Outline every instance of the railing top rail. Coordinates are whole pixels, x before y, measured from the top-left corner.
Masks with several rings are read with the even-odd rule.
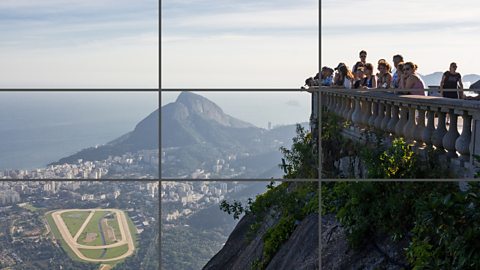
[[[425,107],[431,107],[440,108],[442,111],[450,109],[459,110],[465,110],[472,114],[476,115],[480,117],[480,101],[476,100],[451,99],[442,97],[432,96],[410,95],[396,94],[391,90],[368,90],[346,89],[325,88],[321,88],[320,92],[332,94],[336,94],[357,97],[363,99],[373,99],[391,103],[407,105],[413,105]],[[395,90],[398,91],[409,91],[406,89],[402,90]],[[428,89],[424,90],[428,92]]]

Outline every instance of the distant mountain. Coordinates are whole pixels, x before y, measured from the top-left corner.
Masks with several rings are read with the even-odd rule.
[[[162,107],[161,121],[162,131],[162,147],[175,147],[208,142],[218,146],[225,146],[238,144],[242,144],[263,132],[263,129],[258,128],[251,124],[240,120],[225,114],[219,106],[207,99],[199,95],[188,92],[182,92],[174,103],[168,104]]]
[[[78,159],[88,160],[90,161],[107,159],[109,155],[116,156],[121,155],[127,152],[136,152],[142,150],[158,149],[159,127],[158,123],[159,121],[159,110],[157,109],[137,124],[133,131],[129,132],[118,138],[102,146],[84,149],[73,155],[63,158],[56,162],[51,163],[50,165],[54,165],[68,163],[76,163]]]
[[[439,86],[444,72],[433,72],[435,73],[424,75],[419,74],[422,79],[423,79],[427,86]],[[474,74],[468,74],[463,76],[462,75],[462,80],[464,83],[469,82],[472,84],[480,80],[480,75]]]
[[[161,108],[161,143],[166,161],[162,167],[162,177],[188,177],[193,171],[198,170],[212,171],[212,167],[218,165],[219,160],[225,160],[233,174],[243,167],[246,172],[242,173],[241,177],[279,177],[283,174],[277,165],[281,163],[282,153],[278,150],[280,146],[290,147],[292,139],[295,135],[295,125],[290,125],[279,127],[269,130],[257,127],[250,123],[241,120],[224,113],[218,105],[202,96],[189,92],[182,92],[175,102],[167,104]]]

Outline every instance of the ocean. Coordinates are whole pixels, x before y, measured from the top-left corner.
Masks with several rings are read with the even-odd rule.
[[[69,93],[61,92],[0,92],[0,169],[29,169],[45,167],[49,163],[53,162],[86,148],[107,143],[134,129],[136,124],[158,108],[158,93],[139,92],[135,93],[127,92],[73,92]]]

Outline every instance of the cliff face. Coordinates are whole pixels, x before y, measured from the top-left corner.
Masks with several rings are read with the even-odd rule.
[[[233,231],[222,249],[205,265],[204,270],[230,269],[234,270],[257,269],[255,262],[261,259],[264,247],[263,238],[267,230],[278,223],[281,218],[273,212],[263,221],[261,226],[255,235],[249,237],[250,226],[254,223],[254,219],[252,215],[247,215],[242,218]],[[310,214],[298,223],[295,229],[286,242],[281,245],[281,246],[265,269],[270,270],[290,269],[309,270],[319,269],[319,218],[318,214]]]

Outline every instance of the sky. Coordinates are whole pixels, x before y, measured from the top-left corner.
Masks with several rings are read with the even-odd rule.
[[[158,0],[0,0],[0,88],[151,88],[159,88],[159,7]]]
[[[298,89],[308,77],[313,76],[319,71],[319,0],[226,0],[222,1],[210,0],[162,0],[161,79],[161,88],[291,88]]]
[[[334,67],[340,62],[344,62],[351,68],[355,62],[359,61],[358,54],[363,49],[367,51],[367,62],[375,63],[380,59],[385,59],[391,63],[393,54],[402,54],[405,60],[415,62],[418,66],[418,72],[424,75],[439,71],[447,71],[451,62],[456,62],[458,66],[457,71],[463,75],[470,74],[480,74],[480,63],[477,55],[480,42],[480,2],[476,0],[450,1],[446,0],[405,0],[401,1],[381,0],[366,0],[362,1],[344,0],[322,0],[322,14],[321,52],[322,66]]]
[[[226,92],[222,91],[210,92],[206,91],[194,92],[193,93],[203,96],[220,106],[225,113],[239,119],[253,124],[258,127],[267,128],[270,121],[273,127],[279,125],[295,124],[309,121],[311,110],[311,94],[305,91],[287,92],[246,92],[230,91]],[[162,106],[175,101],[180,92],[175,91],[173,92],[162,92],[161,97],[161,102]]]

